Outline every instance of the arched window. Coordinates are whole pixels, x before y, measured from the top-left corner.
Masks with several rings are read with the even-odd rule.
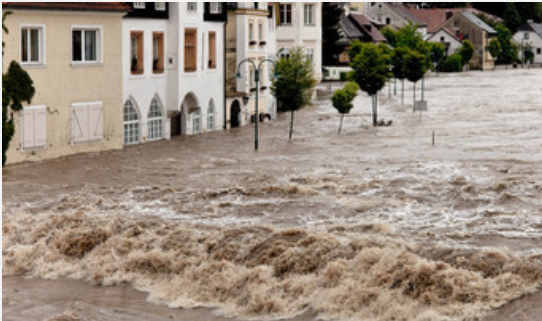
[[[192,126],[193,134],[195,134],[200,133],[201,129],[201,127],[200,122],[201,124],[200,116],[200,112],[199,110],[192,113],[193,128]]]
[[[162,110],[156,98],[153,98],[151,102],[150,108],[147,117],[148,140],[155,140],[163,138],[163,125]]]
[[[139,118],[136,109],[132,100],[128,99],[124,105],[123,110],[124,134],[124,144],[127,145],[131,144],[135,144],[139,142],[140,133],[140,129]]]
[[[210,131],[214,130],[215,111],[213,101],[211,100],[208,107],[207,112],[207,130]]]

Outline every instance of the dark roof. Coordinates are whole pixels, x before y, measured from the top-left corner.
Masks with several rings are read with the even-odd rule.
[[[366,15],[355,13],[353,13],[349,15],[350,19],[355,21],[360,28],[371,37],[373,42],[384,42],[388,40],[382,35],[382,34],[374,23],[365,16]]]
[[[519,28],[519,31],[531,31],[537,33],[540,38],[542,38],[542,23],[539,23],[527,22]]]
[[[371,21],[364,15],[359,13],[351,13],[350,15],[341,17],[339,24],[340,27],[345,36],[350,39],[358,39],[366,41],[377,42],[385,42],[386,38],[382,35],[376,25]],[[345,39],[344,41],[350,42]]]
[[[130,6],[129,6],[123,2],[3,2],[2,5],[3,9],[17,9],[40,10],[54,10],[77,11],[95,11],[118,12],[122,12],[131,10]]]
[[[461,14],[467,19],[478,26],[479,27],[490,34],[497,34],[497,31],[496,31],[491,27],[484,22],[474,14],[471,12],[462,12],[459,14]]]
[[[400,2],[384,2],[384,4],[388,6],[388,7],[399,15],[404,19],[420,26],[426,26],[426,22],[425,22],[421,20],[410,12],[407,7],[406,7]]]
[[[487,13],[477,9],[471,8],[452,8],[442,9],[438,8],[426,9],[419,9],[409,8],[410,12],[414,15],[420,20],[427,24],[427,33],[434,33],[438,31],[440,26],[447,20],[447,14],[454,14],[460,12],[470,12],[474,14],[480,14],[484,15],[488,18],[498,22],[503,20],[496,16]]]

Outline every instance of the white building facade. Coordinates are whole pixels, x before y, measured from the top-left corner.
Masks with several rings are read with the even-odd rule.
[[[296,47],[302,47],[307,57],[313,61],[315,78],[320,82],[322,78],[322,2],[281,2],[277,3],[276,36],[276,47],[281,55],[288,55],[289,50]]]
[[[446,51],[446,55],[450,55],[456,52],[462,45],[461,41],[452,33],[448,30],[444,28],[440,28],[438,31],[428,37],[427,41],[431,42],[435,42],[442,43],[445,47]]]
[[[542,23],[534,23],[531,19],[528,22],[519,28],[518,32],[513,36],[513,40],[522,48],[529,46],[534,54],[534,60],[533,62],[538,64],[542,63]],[[521,51],[520,52],[520,58],[522,58]]]

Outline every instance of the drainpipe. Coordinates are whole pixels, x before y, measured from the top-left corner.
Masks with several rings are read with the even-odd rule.
[[[223,116],[224,122],[223,129],[227,131],[227,106],[226,101],[227,103],[226,94],[227,87],[226,84],[226,59],[227,61],[226,52],[226,45],[227,37],[226,39],[227,28],[228,18],[227,5],[225,5],[222,10],[226,10],[226,19],[223,25],[223,89],[224,87],[223,96]]]

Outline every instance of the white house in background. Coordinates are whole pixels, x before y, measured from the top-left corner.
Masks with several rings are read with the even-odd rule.
[[[432,34],[428,37],[427,41],[432,42],[437,42],[442,43],[445,47],[446,55],[450,55],[456,52],[456,50],[460,48],[462,44],[459,38],[455,36],[452,32],[445,28],[439,28],[436,32]]]
[[[225,85],[224,78],[225,74],[224,43],[226,12],[225,4],[218,2],[169,2],[168,36],[166,40],[168,51],[166,59],[167,87],[167,114],[170,120],[170,135],[191,135],[225,128]]]
[[[133,9],[123,19],[123,97],[123,136],[125,145],[136,144],[142,142],[170,138],[170,125],[167,119],[167,108],[168,100],[167,93],[168,71],[166,67],[166,52],[171,51],[167,44],[168,34],[169,4],[165,2],[133,2],[127,3]]]
[[[534,63],[542,63],[542,23],[534,23],[530,19],[526,24],[522,25],[516,33],[513,38],[516,43],[523,47],[528,45],[531,47],[534,54]]]
[[[401,28],[411,23],[418,26],[418,30],[425,39],[427,32],[427,24],[414,15],[400,2],[366,2],[363,11],[363,13],[371,19],[387,25],[389,25]]]
[[[322,2],[277,2],[278,9],[277,12],[276,43],[277,49],[281,55],[288,56],[289,50],[295,47],[300,47],[304,48],[306,56],[313,61],[315,78],[319,81],[322,79]]]

